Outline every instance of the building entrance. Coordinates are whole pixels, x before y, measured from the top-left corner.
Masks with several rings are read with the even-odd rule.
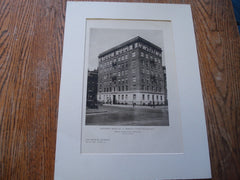
[[[113,95],[113,104],[116,104],[116,95]]]

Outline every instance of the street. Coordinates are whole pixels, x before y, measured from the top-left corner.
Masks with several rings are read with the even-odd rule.
[[[86,118],[86,125],[98,125],[119,126],[167,126],[169,125],[168,114],[168,107],[166,106],[157,106],[153,107],[147,106],[135,106],[135,107],[128,105],[103,105],[96,109],[87,109]]]

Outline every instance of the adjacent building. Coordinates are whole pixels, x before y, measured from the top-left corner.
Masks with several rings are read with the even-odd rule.
[[[87,88],[87,107],[90,108],[97,108],[97,94],[98,88],[97,90],[98,84],[98,71],[96,70],[92,70],[94,71],[88,71],[88,75]]]
[[[99,102],[111,104],[124,104],[147,105],[158,105],[165,104],[167,99],[166,83],[165,70],[162,64],[162,49],[150,42],[138,36],[125,42],[101,53],[98,57],[99,62],[98,67],[98,82],[97,99]]]

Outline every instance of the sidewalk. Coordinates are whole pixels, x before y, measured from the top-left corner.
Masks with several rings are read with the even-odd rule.
[[[146,109],[151,110],[167,110],[168,108],[168,106],[143,106],[135,105],[133,108],[133,105],[127,105],[111,104],[105,104],[101,106],[100,105],[98,109],[87,109],[86,112],[87,115],[94,115],[98,114],[113,113],[117,112],[120,110],[117,108],[123,108],[130,109],[134,110],[134,109],[138,110],[140,109],[145,110],[143,109],[148,110]]]
[[[91,114],[102,113],[106,113],[107,111],[106,110],[98,109],[86,109],[86,114]]]
[[[151,106],[145,106],[135,105],[133,108],[133,105],[128,105],[114,104],[103,104],[103,106],[118,107],[130,108],[143,109],[165,109],[169,107],[165,105],[161,106],[153,106],[155,107]]]

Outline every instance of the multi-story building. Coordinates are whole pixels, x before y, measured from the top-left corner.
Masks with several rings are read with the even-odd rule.
[[[97,92],[98,88],[97,90],[98,84],[98,71],[96,70],[92,70],[94,71],[88,71],[88,75],[87,88],[87,107],[90,108],[97,108]]]
[[[165,97],[164,95],[165,99],[165,104],[167,105],[168,104],[167,91],[167,83],[166,79],[167,81],[166,74],[166,66],[163,66],[164,78],[164,87]]]
[[[114,104],[125,104],[148,105],[156,105],[165,104],[166,97],[166,92],[164,76],[164,69],[162,63],[162,49],[150,42],[138,36],[110,49],[105,51],[98,56],[99,61],[98,72],[98,101],[105,103]]]

